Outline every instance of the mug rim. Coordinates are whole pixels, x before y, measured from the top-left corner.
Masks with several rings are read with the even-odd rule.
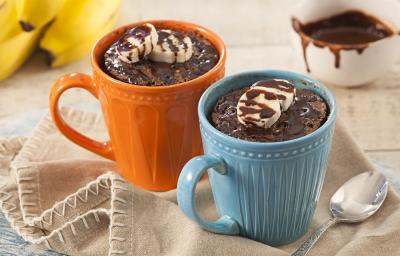
[[[228,143],[233,144],[240,143],[245,148],[252,148],[261,149],[266,147],[266,146],[272,149],[282,149],[283,147],[296,145],[296,144],[310,141],[323,135],[332,125],[336,121],[337,110],[336,101],[332,92],[324,85],[320,82],[309,77],[295,72],[279,70],[259,70],[255,71],[247,71],[228,76],[214,83],[214,84],[207,88],[200,98],[198,106],[198,113],[200,124],[205,129],[209,131],[219,139]],[[306,135],[297,138],[284,141],[270,142],[257,142],[244,140],[230,136],[218,130],[211,124],[206,115],[205,108],[206,101],[213,90],[218,87],[223,86],[230,82],[230,81],[242,76],[263,76],[267,75],[279,77],[280,76],[292,76],[299,80],[307,81],[320,88],[326,93],[326,96],[319,94],[329,106],[330,110],[328,117],[324,124],[314,131]],[[222,94],[218,97],[224,96]]]
[[[224,67],[226,59],[226,47],[222,39],[214,32],[202,26],[189,22],[177,20],[165,20],[162,19],[158,20],[147,20],[130,23],[117,27],[99,39],[94,45],[91,52],[91,61],[93,69],[93,72],[98,74],[118,88],[128,90],[137,90],[145,92],[155,92],[170,91],[182,87],[189,87],[189,86],[201,83],[209,79],[217,73]],[[109,38],[117,34],[119,35],[120,31],[125,31],[130,28],[140,25],[145,23],[149,23],[157,25],[161,24],[165,24],[165,27],[170,27],[181,26],[197,32],[211,43],[216,49],[218,51],[219,57],[218,61],[214,67],[202,75],[191,80],[185,82],[163,86],[159,85],[151,86],[147,86],[127,83],[114,78],[105,72],[98,61],[98,52],[104,55],[106,48],[116,41],[110,43],[106,43]]]

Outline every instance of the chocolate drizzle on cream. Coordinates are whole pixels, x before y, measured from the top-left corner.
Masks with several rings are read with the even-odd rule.
[[[269,88],[273,88],[290,93],[293,93],[295,89],[294,85],[289,82],[289,81],[281,79],[272,79],[268,80],[262,80],[255,83],[251,86],[257,86]]]
[[[275,79],[270,80],[264,80],[254,83],[240,98],[237,105],[237,117],[240,122],[245,125],[254,125],[261,128],[269,128],[278,120],[282,112],[287,110],[293,102],[295,94],[295,88],[292,84],[285,80]]]
[[[169,29],[161,29],[157,30],[152,24],[148,23],[131,29],[117,41],[117,45],[116,49],[120,60],[129,63],[135,63],[146,58],[154,62],[173,63],[183,63],[189,60],[193,54],[193,44],[190,37],[187,36],[180,32]]]
[[[289,81],[281,79],[273,79],[269,80],[262,80],[257,82],[252,85],[254,87],[256,86],[265,88],[268,92],[275,94],[278,97],[281,107],[282,110],[285,111],[289,108],[292,103],[294,99],[296,89],[295,89],[294,85],[289,82]]]
[[[274,94],[268,91],[263,87],[250,87],[240,98],[237,105],[237,117],[240,122],[245,125],[252,125],[263,128],[267,128],[269,127],[278,120],[281,114],[280,106],[278,97]]]
[[[122,37],[117,41],[116,48],[118,53],[122,56],[122,53],[126,53],[124,57],[130,61],[130,62],[134,61],[134,53],[135,53],[134,49],[137,49],[138,53],[138,59],[142,59],[145,55],[152,51],[153,47],[151,43],[149,45],[151,49],[147,49],[145,41],[147,37],[151,36],[151,32],[152,28],[149,25],[145,24],[144,25],[132,28]]]
[[[334,64],[336,68],[340,68],[341,50],[356,50],[360,55],[368,47],[370,43],[392,36],[394,33],[392,29],[387,25],[374,16],[368,15],[360,11],[352,10],[329,17],[313,22],[303,24],[296,18],[292,17],[292,23],[293,29],[300,35],[303,51],[303,55],[307,70],[309,73],[311,71],[307,59],[307,47],[311,43],[320,48],[327,47],[331,51],[335,58]]]
[[[162,29],[158,31],[158,41],[153,51],[149,56],[149,59],[153,61],[163,62],[170,63],[182,63],[188,60],[192,57],[193,51],[193,45],[191,39],[187,36],[180,32],[167,29]]]
[[[143,59],[146,55],[150,54],[153,49],[155,44],[157,43],[158,37],[156,29],[151,23],[147,23],[140,26],[132,28],[121,37],[116,43],[116,50],[120,60],[129,63],[135,63]]]
[[[117,49],[122,51],[131,49],[135,46],[128,41],[129,38],[133,38],[143,43],[146,36],[150,35],[150,33],[151,29],[147,26],[142,25],[144,26],[141,26],[135,27],[129,30],[124,36],[119,39],[117,45]]]
[[[159,38],[158,39],[158,43],[156,44],[160,45],[164,52],[166,49],[163,48],[163,44],[162,43],[166,41],[168,44],[172,52],[177,52],[179,51],[178,45],[182,45],[184,49],[188,49],[188,44],[186,44],[184,40],[185,37],[186,36],[181,33],[176,31],[172,32],[171,30],[162,30],[158,31],[158,33]],[[177,39],[177,42],[175,42],[171,39],[171,35]]]
[[[246,117],[247,115],[252,114],[259,114],[261,119],[262,118],[269,118],[273,116],[276,112],[275,110],[270,107],[266,104],[255,101],[254,99],[262,94],[263,94],[265,99],[268,100],[274,100],[278,99],[276,95],[272,93],[266,92],[265,90],[255,89],[254,90],[250,90],[246,92],[247,99],[238,101],[245,104],[243,105],[245,106],[240,106],[239,109],[241,112],[240,116],[244,118],[244,119],[246,123],[247,118],[251,118],[250,117]],[[256,108],[253,107],[256,106]]]

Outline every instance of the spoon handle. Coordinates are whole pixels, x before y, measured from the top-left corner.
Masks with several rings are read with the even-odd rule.
[[[333,217],[326,222],[320,226],[318,228],[307,240],[303,242],[303,244],[291,255],[294,256],[303,256],[307,255],[310,250],[313,246],[327,229],[331,226],[337,223],[337,219]]]

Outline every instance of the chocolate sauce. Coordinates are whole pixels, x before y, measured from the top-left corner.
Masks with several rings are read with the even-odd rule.
[[[175,53],[176,53],[180,50],[179,49],[169,37],[171,34],[165,31],[161,30],[159,31],[158,32],[158,43],[165,52],[162,42],[167,41],[170,46],[171,51]],[[179,44],[183,46],[184,50],[188,48],[188,46],[184,41],[185,35],[182,33],[177,31],[173,31],[173,34],[179,42]]]
[[[220,98],[216,104],[210,118],[210,122],[220,131],[230,136],[249,141],[268,142],[283,141],[301,137],[314,131],[320,127],[325,122],[329,112],[327,105],[324,101],[321,96],[309,90],[301,89],[296,89],[296,96],[292,105],[288,110],[282,112],[278,121],[269,128],[261,128],[251,125],[252,120],[248,120],[248,124],[244,125],[239,122],[237,116],[237,104],[242,94],[250,88],[246,87],[232,92]],[[266,118],[272,116],[270,112],[266,112]],[[252,107],[251,111],[255,110]]]
[[[264,91],[265,90],[253,90],[246,92],[246,94],[247,98],[251,100],[251,99],[255,98],[261,94],[264,94],[264,98],[267,100],[271,100],[276,99],[276,95],[272,93]]]
[[[262,87],[273,88],[288,92],[290,93],[294,91],[294,86],[286,81],[282,80],[271,79],[269,80],[262,80],[257,82],[252,85],[254,86],[258,86]],[[286,96],[282,95],[277,95],[279,99],[285,100],[286,98]]]
[[[163,46],[162,42],[167,41],[170,46],[170,50],[175,53],[179,51],[178,47],[176,47],[171,39],[169,38],[170,34],[161,30],[159,31],[158,32],[158,43],[161,47],[164,52],[166,50],[163,47]]]
[[[328,47],[335,57],[335,67],[340,68],[340,50],[355,50],[361,55],[370,43],[392,36],[394,33],[390,27],[375,17],[366,14],[360,11],[352,10],[329,17],[313,22],[302,24],[297,18],[292,18],[292,24],[295,31],[299,34],[301,38],[304,58],[308,73],[310,70],[307,60],[306,51],[309,44],[312,43],[316,46],[321,48]]]
[[[265,99],[268,100],[278,99],[276,95],[272,93],[264,91],[265,90],[258,90],[254,89],[246,92],[246,95],[247,99],[245,100],[241,100],[240,102],[245,104],[245,106],[240,106],[241,115],[239,116],[243,117],[244,122],[249,123],[247,124],[252,124],[257,121],[257,120],[251,117],[246,116],[248,115],[255,114],[260,114],[261,119],[262,118],[270,118],[276,113],[274,109],[271,108],[267,105],[256,101],[253,99],[257,97],[261,94],[263,94]],[[259,108],[250,107],[252,106],[256,106]]]
[[[128,39],[132,37],[139,41],[143,43],[145,39],[145,37],[149,35],[151,31],[149,27],[145,26],[139,26],[129,30],[124,36],[117,41],[116,46],[116,47],[118,51],[128,51],[134,47],[134,45],[129,42]],[[144,53],[145,51],[146,53],[146,46],[145,44],[143,49],[139,48],[139,53],[140,57],[143,57]],[[128,57],[127,55],[128,60],[132,59],[131,53]]]

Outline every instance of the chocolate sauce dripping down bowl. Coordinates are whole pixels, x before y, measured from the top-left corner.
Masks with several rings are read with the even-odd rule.
[[[370,0],[303,0],[292,14],[291,27],[292,41],[298,63],[302,66],[304,71],[309,73],[318,79],[330,84],[347,87],[365,85],[375,80],[381,76],[393,66],[395,62],[400,60],[400,18],[400,3],[396,0],[386,0],[382,1]],[[351,37],[335,39],[328,34],[312,34],[315,30],[304,28],[308,24],[317,22],[337,15],[347,13],[352,11],[359,11],[371,18],[374,22],[379,23],[378,28],[388,32],[385,34],[378,34],[376,38]],[[354,25],[355,20],[349,21]]]

